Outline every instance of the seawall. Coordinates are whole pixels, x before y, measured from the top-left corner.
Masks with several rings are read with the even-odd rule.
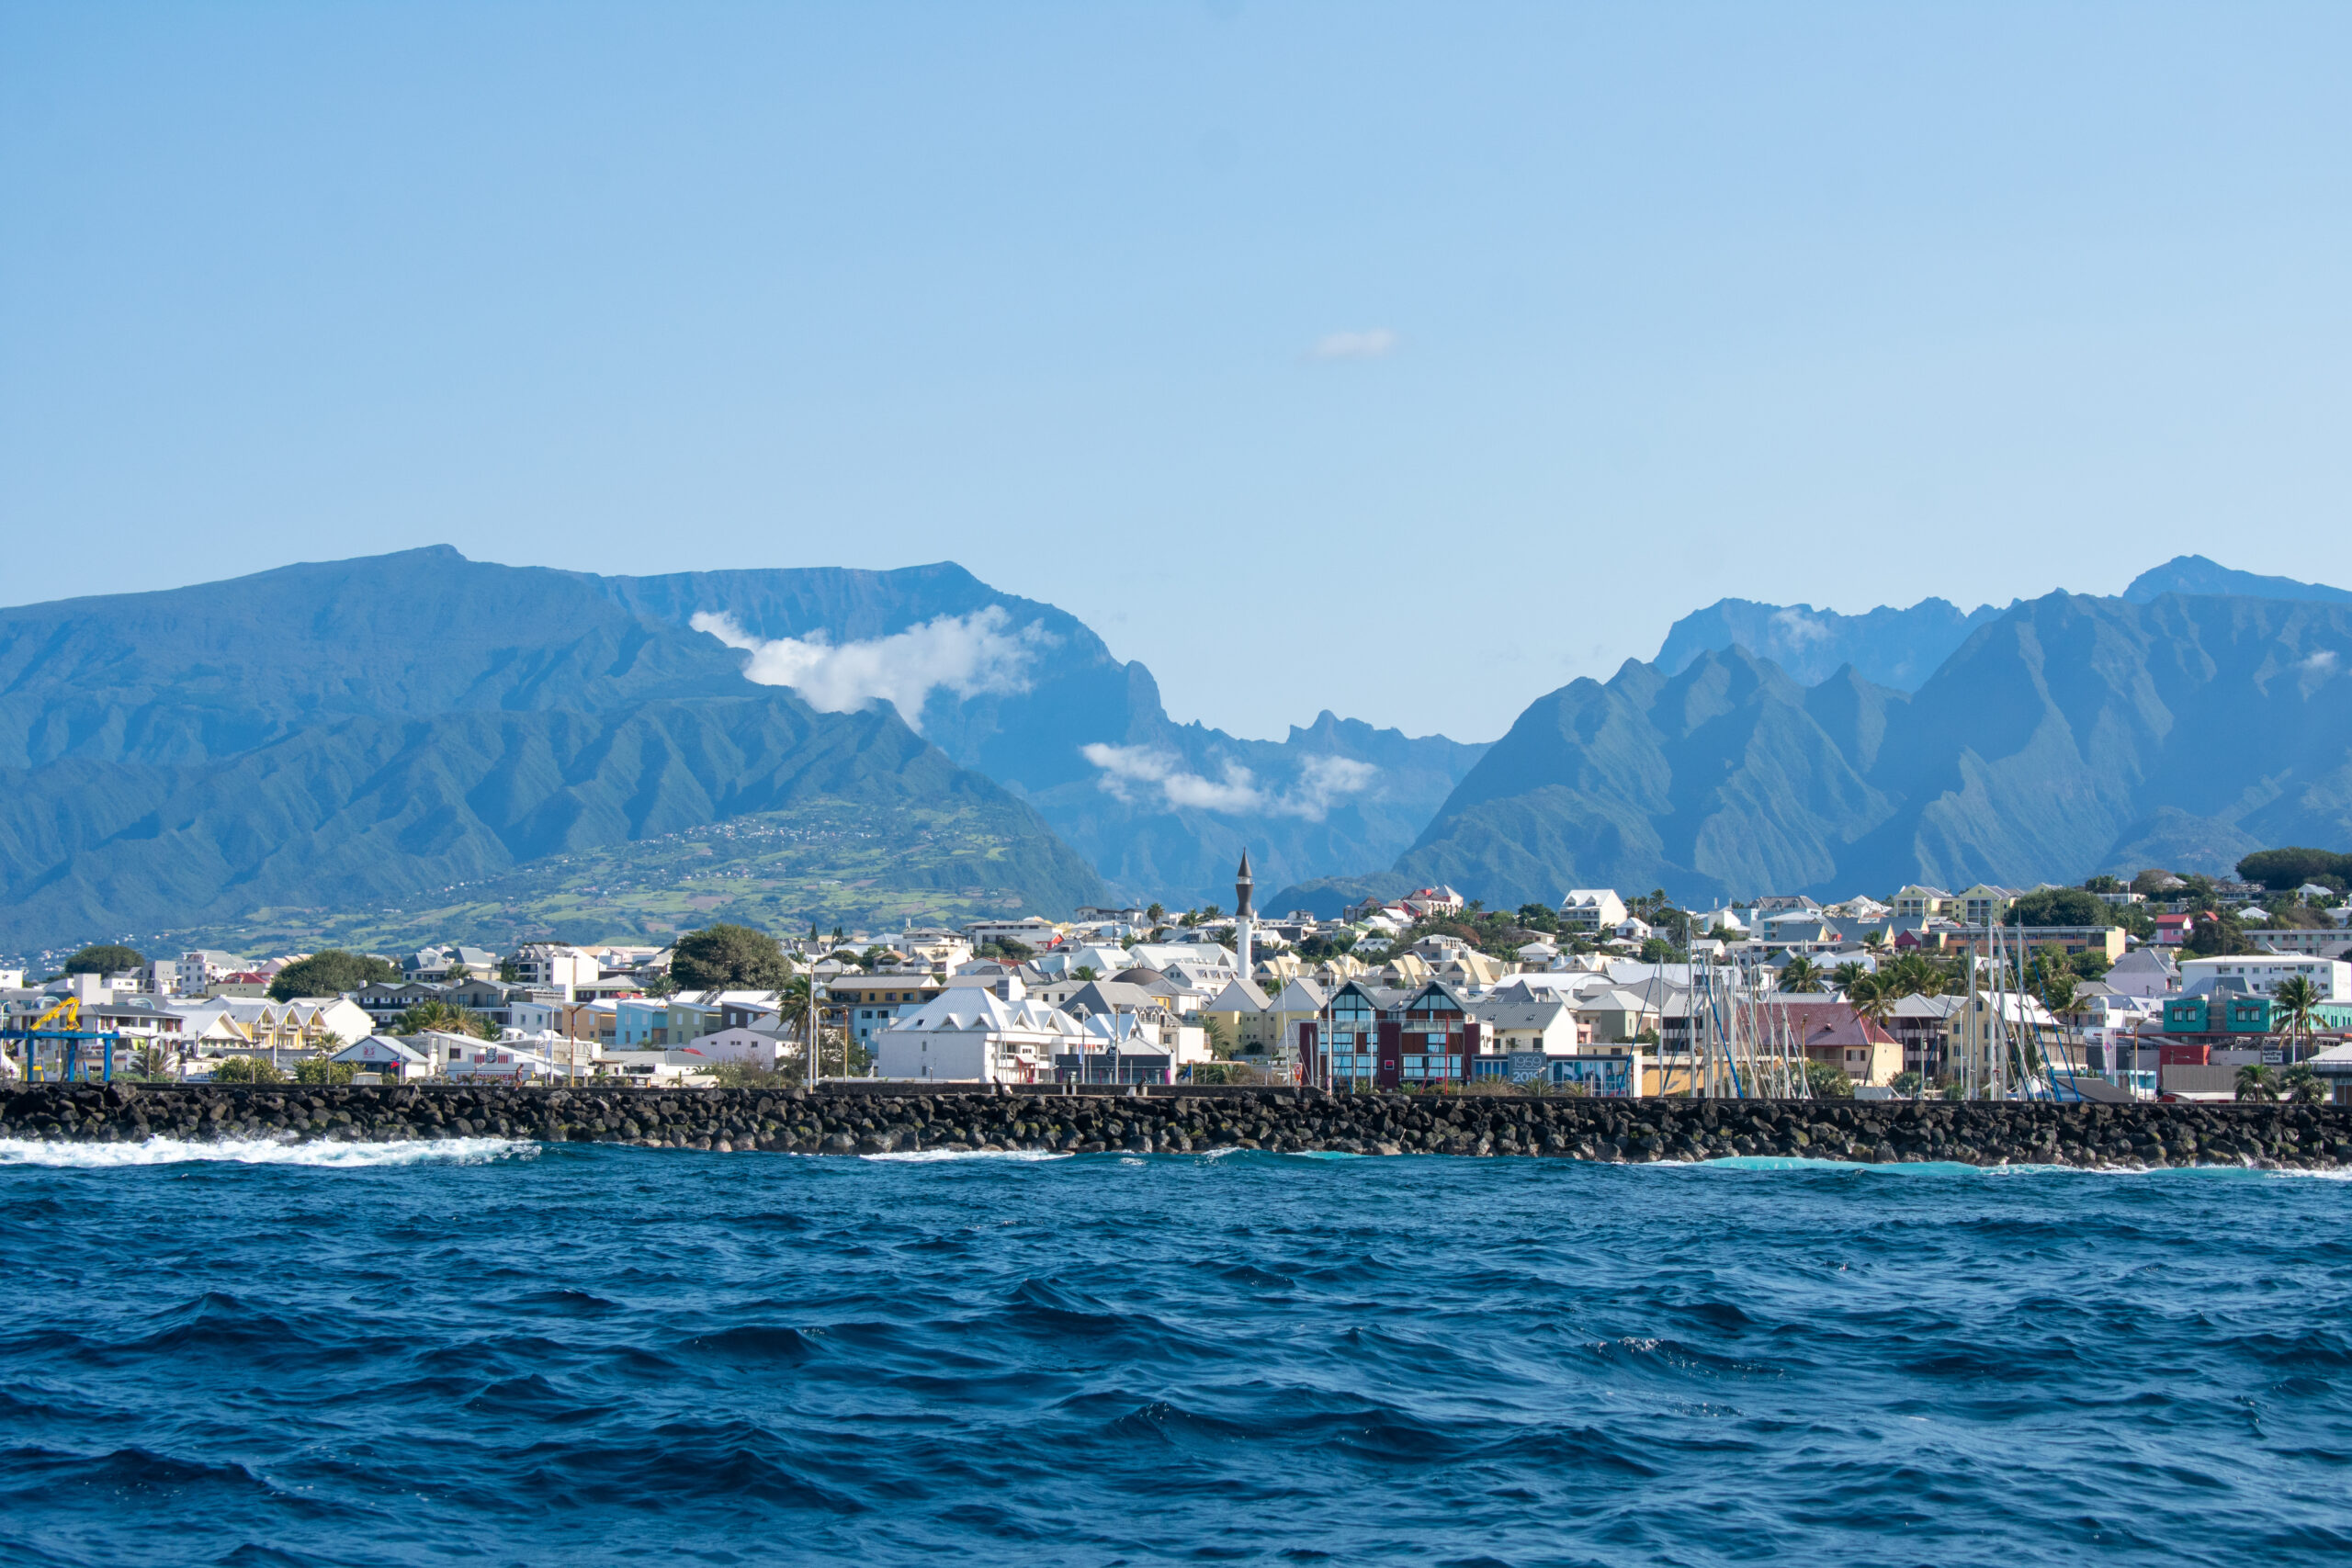
[[[1614,1100],[1511,1095],[1415,1096],[1239,1089],[908,1093],[876,1083],[819,1090],[541,1089],[443,1085],[348,1087],[112,1084],[18,1086],[0,1094],[0,1138],[96,1142],[241,1138],[373,1141],[489,1136],[706,1149],[842,1155],[968,1149],[1182,1152],[1237,1147],[1281,1151],[1566,1157],[1619,1162],[1695,1160],[1740,1156],[1787,1156],[1869,1163],[1936,1160],[1984,1165],[2352,1167],[2352,1107],[2279,1104],[2090,1104],[1810,1101]]]

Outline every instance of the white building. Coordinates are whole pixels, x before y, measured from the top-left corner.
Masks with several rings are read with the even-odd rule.
[[[1570,889],[1566,896],[1559,908],[1559,919],[1563,931],[1595,938],[1623,923],[1628,917],[1628,908],[1613,889]]]
[[[1027,997],[1018,980],[1007,976],[993,988],[958,984],[873,1035],[874,1076],[899,1080],[1004,1083],[1052,1082],[1056,1055],[1082,1048],[1086,1032],[1077,1021],[1052,1006]]]
[[[433,1063],[426,1053],[389,1035],[373,1034],[330,1056],[332,1062],[352,1066],[356,1073],[376,1075],[385,1081],[398,1081],[428,1075]]]
[[[713,1064],[736,1061],[771,1071],[778,1067],[787,1055],[797,1056],[797,1047],[775,1030],[751,1026],[738,1026],[700,1037],[692,1042],[691,1049],[700,1053]]]
[[[559,992],[560,1001],[572,1004],[583,999],[582,991],[593,990],[603,977],[603,966],[596,955],[579,948],[559,943],[527,943],[519,948],[513,956],[516,981],[526,987]]]
[[[992,943],[1015,942],[1035,951],[1041,951],[1059,939],[1061,932],[1052,922],[1034,916],[1013,920],[980,920],[967,923],[961,929],[975,949]]]
[[[2179,965],[2183,993],[2192,995],[2210,993],[2224,981],[2233,981],[2251,996],[2272,996],[2287,979],[2300,976],[2310,982],[2321,1001],[2352,1000],[2352,964],[2343,960],[2269,954],[2242,954],[2237,955],[2185,959]]]
[[[2103,977],[2103,983],[2120,994],[2135,998],[2159,998],[2177,993],[2181,986],[2178,967],[2171,956],[2152,945],[2131,951],[2114,964]]]
[[[2247,929],[2242,934],[2258,949],[2274,953],[2333,957],[2343,953],[2352,943],[2352,937],[2345,930],[2331,926],[2307,929],[2291,928]]]

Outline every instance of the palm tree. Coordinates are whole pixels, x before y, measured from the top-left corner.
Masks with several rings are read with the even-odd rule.
[[[1781,971],[1778,989],[1785,992],[1804,993],[1818,993],[1822,988],[1822,980],[1818,967],[1808,956],[1795,955],[1788,959]]]
[[[2247,1064],[2240,1067],[2235,1077],[2235,1098],[2242,1101],[2275,1101],[2278,1098],[2276,1076],[2270,1067],[2260,1064]]]
[[[2300,1063],[2288,1068],[2282,1077],[2282,1084],[2290,1100],[2298,1104],[2311,1105],[2324,1103],[2329,1091],[2309,1063]]]
[[[2052,976],[2043,980],[2040,992],[2040,999],[2053,1017],[2062,1021],[2077,1010],[2081,1005],[2079,982],[2070,976]]]
[[[782,1018],[788,1029],[796,1030],[801,1034],[804,1049],[804,1073],[815,1072],[815,1060],[808,1030],[812,982],[810,975],[803,973],[791,977],[777,992]]]
[[[1871,972],[1858,961],[1849,961],[1837,966],[1831,975],[1831,978],[1839,989],[1849,994]]]
[[[1897,995],[1876,976],[1864,975],[1848,988],[1847,998],[1858,1014],[1883,1027],[1893,1013],[1898,999]]]
[[[2318,1018],[2317,1009],[2322,999],[2315,987],[2306,976],[2293,976],[2278,986],[2273,995],[2272,1014],[2274,1024],[2281,1025],[2290,1038],[2307,1045]]]

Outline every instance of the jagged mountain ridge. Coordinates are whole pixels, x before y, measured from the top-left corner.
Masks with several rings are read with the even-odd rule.
[[[1816,684],[1849,663],[1866,681],[1907,692],[1917,690],[1977,629],[2003,613],[1990,604],[1965,613],[1942,598],[1930,597],[1905,609],[1883,605],[1854,616],[1804,604],[1783,605],[1728,597],[1682,617],[1671,626],[1654,662],[1668,674],[1679,673],[1702,652],[1741,647],[1772,660],[1803,684]],[[2142,573],[2118,597],[2144,605],[2168,593],[2352,604],[2352,592],[2278,576],[2265,576],[2225,568],[2202,556],[2186,554]]]
[[[1743,648],[1703,651],[1677,674],[1631,660],[1606,683],[1582,680],[1538,700],[1481,761],[1390,874],[1397,883],[1446,882],[1497,905],[1556,898],[1566,886],[1658,886],[1692,901],[1769,891],[1885,891],[1909,881],[2029,883],[2116,869],[2166,845],[2233,857],[2242,843],[2352,841],[2352,606],[2311,601],[2167,594],[2146,604],[2060,593],[2018,604],[1975,630],[1914,694],[1870,683],[1849,668],[1811,687]]]
[[[1965,613],[1945,599],[1930,597],[1906,608],[1881,606],[1856,616],[1804,604],[1780,605],[1728,597],[1682,617],[1671,626],[1653,663],[1667,674],[1679,674],[1703,653],[1742,647],[1774,662],[1802,684],[1816,684],[1849,665],[1874,684],[1913,691],[1975,629],[2001,613],[1988,604]]]
[[[1247,844],[1264,885],[1319,876],[1391,859],[1411,842],[1486,746],[1405,734],[1324,713],[1279,741],[1240,739],[1198,723],[1177,725],[1166,713],[1156,680],[1142,662],[1119,660],[1093,631],[1064,610],[992,589],[957,565],[942,564],[885,571],[826,569],[751,570],[594,580],[601,591],[641,615],[683,627],[699,614],[723,614],[758,639],[826,637],[836,645],[891,637],[933,619],[1001,609],[1008,629],[1040,628],[1046,640],[1031,662],[1024,689],[965,695],[933,689],[920,714],[922,732],[962,765],[979,771],[1023,796],[1124,896],[1197,903],[1231,900],[1231,870]],[[1178,776],[1178,784],[1114,776],[1088,760],[1085,748],[1102,744]],[[1314,769],[1336,762],[1362,765],[1363,787],[1317,795]],[[1196,804],[1231,788],[1238,768],[1256,803]]]
[[[552,853],[660,834],[741,812],[773,810],[817,798],[884,807],[944,804],[978,814],[1008,850],[1004,877],[1023,908],[1056,913],[1103,895],[1099,878],[1023,801],[927,744],[888,710],[821,714],[789,691],[747,685],[736,655],[709,637],[632,613],[576,573],[480,564],[436,548],[357,561],[299,566],[201,588],[62,602],[0,611],[0,942],[24,947],[69,936],[214,924],[260,906],[373,902],[479,876]]]
[[[1084,858],[1112,863],[1121,894],[1209,901],[1229,895],[1229,869],[1247,841],[1271,878],[1393,858],[1484,749],[1323,716],[1282,742],[1243,740],[1168,718],[1148,669],[1118,661],[1087,626],[1057,608],[998,592],[954,564],[879,572],[816,568],[626,578],[474,562],[439,547],[344,562],[311,563],[168,592],[101,596],[0,610],[0,942],[220,922],[251,907],[394,898],[542,857],[815,798],[979,808],[1010,850],[1023,908],[1052,913],[1112,896]],[[970,694],[933,689],[915,735],[888,705],[821,713],[793,689],[747,681],[744,654],[689,625],[699,612],[728,614],[751,635],[865,642],[985,610],[1043,635],[1025,689]],[[1083,748],[1106,744],[1225,796],[1181,805],[1150,778],[1109,790]],[[1317,801],[1300,784],[1318,758],[1357,766],[1351,787]]]

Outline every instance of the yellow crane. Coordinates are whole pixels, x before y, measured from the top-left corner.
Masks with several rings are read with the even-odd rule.
[[[40,1081],[41,1068],[38,1048],[42,1040],[59,1043],[58,1066],[62,1081],[73,1081],[82,1076],[79,1047],[84,1041],[102,1043],[103,1081],[111,1082],[114,1049],[120,1037],[115,1032],[82,1028],[79,998],[68,995],[34,1017],[28,1024],[0,1029],[0,1039],[24,1042],[24,1066],[28,1081]]]

